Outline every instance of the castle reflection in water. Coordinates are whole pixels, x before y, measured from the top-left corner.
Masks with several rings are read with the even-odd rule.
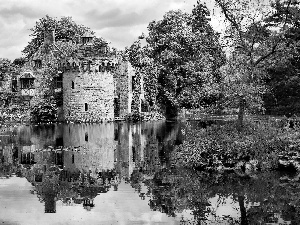
[[[94,205],[94,199],[97,195],[111,191],[117,191],[120,182],[130,183],[137,191],[141,199],[150,194],[143,191],[137,180],[143,173],[143,181],[153,178],[154,174],[162,169],[169,166],[168,155],[176,144],[182,143],[181,124],[164,123],[160,122],[155,123],[132,124],[119,122],[121,123],[91,124],[56,124],[32,126],[20,126],[5,128],[1,131],[0,154],[1,165],[0,170],[0,177],[9,176],[13,173],[21,177],[25,177],[33,186],[32,194],[36,194],[40,201],[45,203],[45,213],[55,213],[57,200],[67,205],[81,204],[85,209],[90,210]]]

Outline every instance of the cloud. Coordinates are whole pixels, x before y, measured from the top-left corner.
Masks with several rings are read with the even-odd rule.
[[[133,42],[137,40],[138,36],[147,31],[147,27],[143,24],[139,25],[138,25],[127,27],[120,27],[117,29],[110,27],[99,30],[96,31],[96,35],[99,36],[104,37],[106,41],[110,42],[112,47],[115,47],[119,49],[123,49],[127,46],[130,46]]]
[[[1,1],[0,10],[0,33],[1,37],[0,46],[0,57],[4,57],[12,59],[21,56],[21,51],[27,44],[30,39],[30,28],[33,28],[36,22],[47,14],[52,17],[71,16],[76,23],[84,25],[95,31],[97,35],[111,42],[111,45],[121,49],[132,44],[142,32],[147,32],[147,27],[150,21],[162,19],[165,12],[172,10],[180,9],[187,12],[191,12],[194,4],[196,4],[197,0],[142,0],[100,0],[21,0],[11,0],[9,1]],[[207,0],[209,8],[211,6],[211,1]]]
[[[89,20],[94,21],[93,24],[96,28],[117,27],[130,26],[130,25],[143,24],[145,20],[141,20],[142,16],[135,12],[124,13],[119,9],[113,9],[106,12],[102,13],[99,14],[97,10],[92,10],[86,13],[86,18],[91,19]]]
[[[8,8],[1,8],[0,11],[0,17],[7,20],[8,19],[14,18],[20,16],[28,18],[35,18],[39,16],[40,16],[40,12],[36,11],[33,11],[32,8],[31,8],[27,6],[16,6],[14,5]]]

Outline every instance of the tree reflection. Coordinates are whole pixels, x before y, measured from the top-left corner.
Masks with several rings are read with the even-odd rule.
[[[241,177],[234,173],[216,174],[180,168],[175,168],[167,169],[165,168],[155,173],[154,178],[148,179],[142,178],[145,171],[134,171],[135,176],[132,180],[133,183],[142,182],[148,187],[148,193],[145,195],[149,197],[149,206],[154,211],[159,211],[173,217],[177,216],[185,210],[191,210],[193,216],[193,220],[182,217],[180,221],[191,222],[194,224],[205,224],[214,221],[220,224],[239,224],[243,225],[248,224],[300,224],[299,216],[300,210],[299,202],[300,198],[299,190],[300,186],[298,182],[299,178],[289,178],[285,175],[274,171],[259,174],[255,177]],[[231,207],[231,211],[235,211],[238,216],[217,213],[219,208],[229,199],[232,199]],[[212,199],[217,198],[218,205],[212,205]]]
[[[183,223],[206,224],[214,222],[218,224],[280,224],[300,224],[300,176],[279,173],[274,171],[261,173],[251,177],[241,177],[234,173],[223,173],[203,172],[176,166],[170,161],[174,147],[182,143],[184,137],[181,125],[177,124],[135,124],[117,123],[119,124],[93,125],[74,124],[51,128],[47,133],[41,128],[25,128],[20,133],[17,129],[13,134],[24,134],[23,138],[11,136],[2,138],[0,156],[0,175],[9,177],[14,173],[21,177],[24,176],[33,185],[31,193],[37,196],[45,205],[45,213],[55,213],[57,201],[64,205],[80,205],[87,210],[94,210],[96,196],[104,194],[110,191],[119,191],[119,184],[123,182],[131,186],[142,201],[147,201],[151,210],[160,212],[179,220]],[[225,205],[231,208],[227,214],[222,214],[220,209]],[[44,135],[52,136],[45,139]],[[49,145],[44,149],[45,142]]]

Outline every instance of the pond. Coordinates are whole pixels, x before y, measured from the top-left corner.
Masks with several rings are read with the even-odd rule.
[[[274,172],[266,172],[247,177],[241,177],[233,173],[211,173],[175,166],[171,159],[174,148],[184,142],[186,123],[151,122],[135,124],[119,122],[102,124],[69,124],[25,125],[2,127],[0,133],[0,223],[5,224],[163,224],[300,224],[300,183],[297,175]],[[206,125],[204,123],[193,123],[194,127]]]

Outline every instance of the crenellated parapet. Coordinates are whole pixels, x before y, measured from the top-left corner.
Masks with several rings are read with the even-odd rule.
[[[61,71],[85,72],[107,72],[114,71],[119,64],[119,60],[115,58],[100,57],[90,58],[89,58],[88,58],[66,57],[59,62],[58,66]]]

